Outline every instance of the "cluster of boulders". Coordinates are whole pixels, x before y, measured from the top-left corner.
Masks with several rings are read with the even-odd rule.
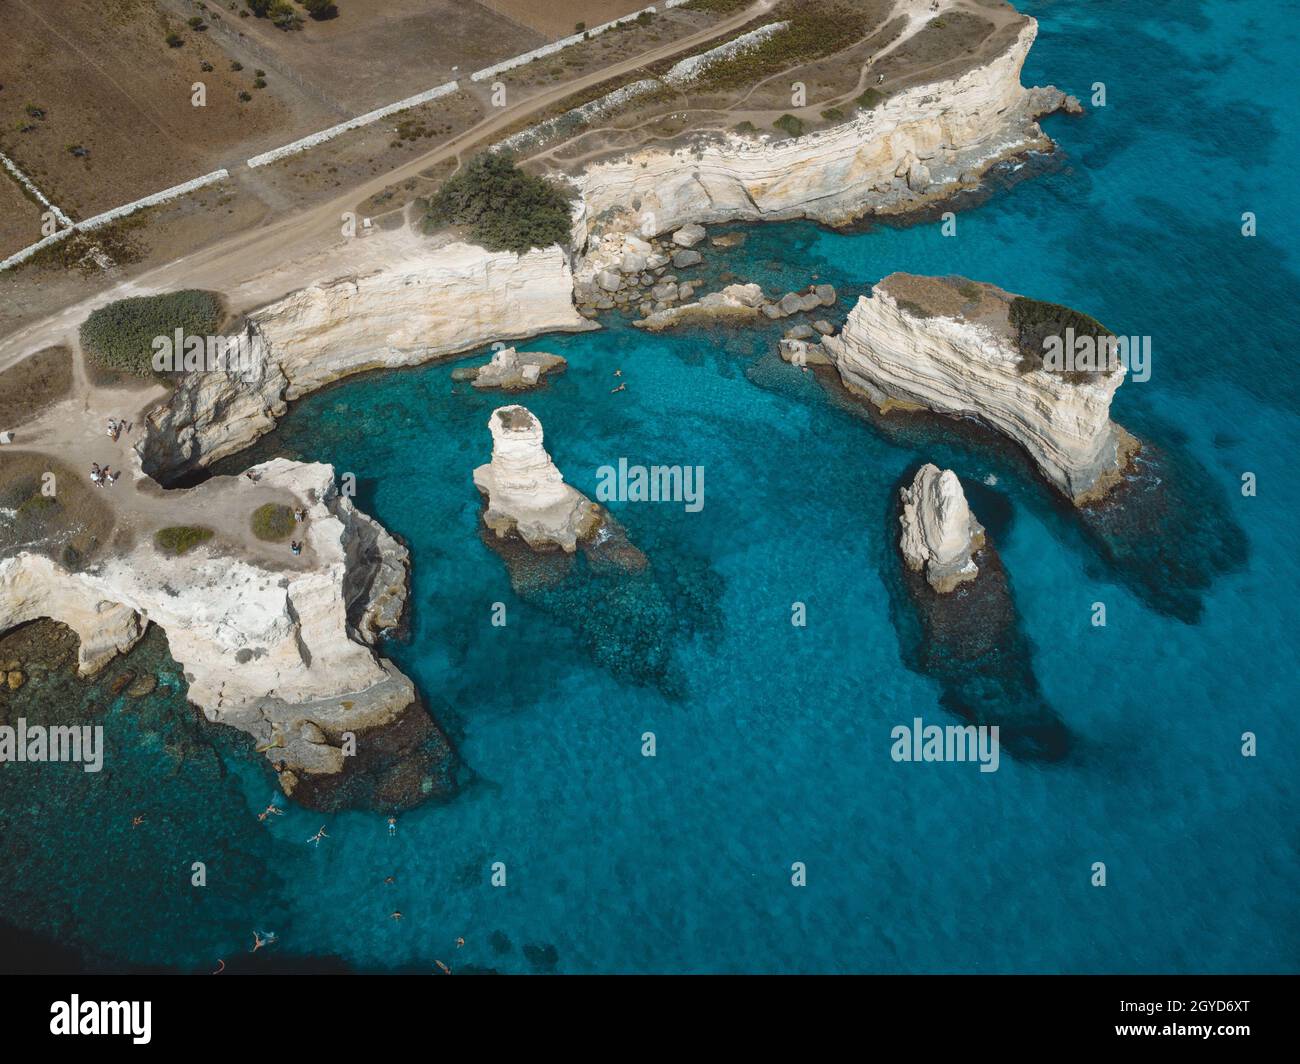
[[[637,307],[644,316],[693,299],[697,283],[681,281],[674,271],[699,266],[704,258],[694,247],[705,239],[707,233],[702,226],[690,224],[675,231],[670,238],[643,239],[632,234],[610,233],[605,235],[592,257],[599,267],[589,278],[575,280],[575,300],[581,313],[590,319],[600,312],[618,308]]]
[[[517,351],[514,346],[497,349],[489,363],[479,366],[459,368],[452,371],[452,379],[458,381],[468,381],[477,389],[498,389],[508,391],[521,391],[537,388],[546,374],[561,371],[567,367],[567,361],[561,356],[545,352]]]

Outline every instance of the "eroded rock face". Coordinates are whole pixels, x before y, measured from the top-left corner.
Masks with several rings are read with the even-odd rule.
[[[24,553],[0,561],[0,631],[43,616],[65,623],[80,637],[79,671],[87,676],[136,643],[149,621],[165,630],[172,655],[184,669],[191,699],[210,721],[235,727],[253,736],[278,771],[287,794],[308,778],[344,772],[343,733],[353,733],[362,749],[368,734],[397,726],[409,712],[425,716],[411,681],[374,649],[378,634],[398,622],[406,596],[407,552],[386,531],[336,492],[332,467],[278,459],[258,467],[259,483],[299,500],[308,513],[301,535],[315,564],[308,568],[280,568],[221,548],[215,541],[175,558],[159,554],[148,539],[94,567],[73,573],[42,556]]]
[[[822,345],[846,386],[870,399],[879,409],[922,409],[953,416],[975,416],[1015,441],[1029,454],[1047,480],[1078,506],[1100,497],[1118,480],[1138,442],[1109,419],[1110,403],[1126,372],[1122,363],[1081,380],[1040,367],[1027,371],[1007,316],[1013,296],[995,287],[955,278],[934,279],[894,273],[877,284],[870,297],[861,297],[840,334],[823,338]],[[917,289],[936,294],[934,305],[917,305]]]
[[[904,89],[846,123],[794,139],[761,141],[735,136],[672,150],[648,149],[590,167],[580,181],[589,219],[611,212],[641,234],[668,232],[691,223],[807,217],[839,225],[868,213],[900,213],[945,196],[974,181],[994,162],[1031,150],[1050,150],[1053,146],[1035,122],[1037,117],[1064,106],[1066,97],[1056,89],[1025,89],[1019,82],[1022,65],[1038,29],[1035,20],[1026,18],[1020,31],[992,61],[952,79]]]
[[[573,553],[581,541],[595,534],[603,522],[604,510],[566,483],[543,445],[543,431],[540,421],[522,405],[499,407],[488,419],[493,442],[492,461],[474,470],[474,484],[488,499],[482,520],[501,540],[517,534],[530,548],[540,551],[557,550]]]
[[[140,452],[145,472],[165,480],[238,451],[272,428],[291,401],[335,380],[363,370],[407,366],[497,340],[552,331],[576,331],[594,328],[572,305],[572,277],[566,255],[558,246],[518,255],[459,244],[441,247],[418,244],[397,248],[389,265],[370,274],[337,278],[310,285],[250,315],[249,334],[261,353],[254,374],[217,371],[191,374],[182,379],[170,400],[150,414]]]
[[[932,464],[925,464],[918,472],[911,485],[901,489],[902,509],[900,517],[901,533],[900,546],[907,566],[914,571],[923,572],[932,589],[942,594],[950,592],[963,582],[975,579],[979,571],[972,555],[984,545],[984,530],[971,512],[957,476],[950,470],[941,471]]]

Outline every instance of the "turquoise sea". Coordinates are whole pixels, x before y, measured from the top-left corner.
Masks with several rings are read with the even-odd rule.
[[[709,267],[784,288],[830,281],[842,294],[836,317],[891,270],[967,276],[1087,311],[1119,332],[1152,336],[1152,378],[1121,387],[1112,415],[1162,457],[1154,517],[1093,529],[1056,502],[1015,452],[982,434],[935,422],[876,424],[844,396],[775,356],[775,332],[643,334],[616,320],[599,333],[540,337],[521,346],[564,354],[569,371],[523,401],[542,419],[550,452],[570,483],[593,496],[602,464],[703,465],[705,506],[615,502],[611,508],[652,564],[644,574],[622,578],[578,568],[558,588],[516,596],[502,560],[482,542],[471,470],[490,456],[487,416],[502,400],[451,382],[450,364],[358,378],[303,400],[240,464],[281,452],[357,473],[360,506],[408,541],[414,561],[410,636],[387,650],[416,681],[461,758],[458,793],[400,816],[392,838],[380,813],[315,814],[297,807],[259,823],[275,782],[244,742],[195,725],[179,674],[157,637],[131,657],[167,682],[142,701],[65,679],[46,689],[96,715],[109,732],[110,766],[94,784],[59,767],[0,774],[0,911],[23,955],[103,968],[351,968],[365,971],[636,972],[1293,972],[1300,969],[1297,671],[1300,375],[1284,325],[1300,300],[1295,227],[1300,138],[1294,103],[1298,5],[1261,0],[1025,0],[1041,29],[1023,78],[1088,97],[1103,81],[1107,105],[1044,123],[1062,152],[1000,176],[945,239],[936,220],[841,235],[806,223],[748,227],[741,249],[708,253]],[[1044,705],[1069,742],[1056,760],[1005,756],[995,774],[964,764],[896,764],[889,756],[895,724],[952,723],[963,680],[920,665],[889,519],[897,482],[927,459],[957,470],[1000,552],[1015,600],[1016,652],[1004,692]],[[275,946],[248,957],[253,929],[278,933]],[[207,887],[191,887],[191,862],[206,863]],[[1258,756],[1242,757],[1242,733],[1257,735]],[[806,604],[807,627],[790,624],[792,603]],[[1257,215],[1258,236],[1241,235],[1244,211]],[[1107,886],[1091,886],[1093,862],[1105,862]],[[1093,602],[1106,604],[1107,626],[1091,625]],[[806,865],[807,886],[791,886],[793,863]],[[1242,473],[1256,475],[1256,496],[1242,496]],[[493,603],[505,603],[507,625],[491,625]]]

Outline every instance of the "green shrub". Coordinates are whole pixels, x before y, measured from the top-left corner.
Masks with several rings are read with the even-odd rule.
[[[822,0],[816,4],[802,0],[783,0],[766,17],[771,20],[787,22],[785,28],[729,57],[712,65],[699,76],[698,84],[701,89],[724,89],[752,85],[775,73],[841,51],[867,36],[877,26],[871,6],[851,0]],[[714,3],[700,9],[721,13],[725,11]]]
[[[751,0],[691,0],[683,9],[690,11],[698,11],[722,15],[734,13],[743,9],[748,6]]]
[[[212,530],[201,526],[172,526],[159,530],[154,537],[155,546],[162,553],[173,556],[180,556],[210,539],[214,534]]]
[[[1064,337],[1066,329],[1072,329],[1076,337],[1089,336],[1097,339],[1114,335],[1104,325],[1087,315],[1062,305],[1017,296],[1013,299],[1008,312],[1009,323],[1016,333],[1017,344],[1021,355],[1020,369],[1025,373],[1042,367],[1044,352],[1043,341],[1050,336]],[[1080,383],[1091,375],[1085,371],[1070,371],[1063,375],[1073,383]]]
[[[160,295],[118,300],[94,311],[81,326],[80,338],[83,349],[90,360],[103,368],[144,377],[153,376],[153,344],[156,337],[173,338],[178,327],[186,335],[212,336],[216,334],[223,315],[220,297],[215,293],[199,290],[184,290]]]
[[[781,130],[786,133],[791,137],[798,138],[804,131],[804,124],[802,120],[792,114],[787,114],[783,115],[773,123],[774,127]]]
[[[827,121],[840,122],[846,117],[844,112],[838,107],[832,107],[821,111],[821,117]]]
[[[886,97],[886,95],[873,87],[869,87],[860,95],[856,98],[854,102],[859,109],[867,110],[872,109],[879,105]]]
[[[168,34],[165,38],[165,43],[172,48],[178,48],[184,45],[184,40],[177,34],[173,32]]]
[[[290,537],[296,524],[293,510],[285,504],[266,503],[253,512],[251,520],[252,531],[257,538],[268,541],[280,542]]]
[[[338,7],[330,0],[303,0],[303,5],[313,20],[322,21],[332,19],[338,16]]]
[[[545,179],[527,174],[517,168],[510,156],[504,153],[482,153],[474,158],[458,173],[446,181],[432,197],[425,219],[426,231],[447,224],[468,227],[472,240],[490,250],[507,250],[519,253],[556,244],[567,245],[571,235],[570,208],[567,195],[558,187]]]
[[[16,514],[20,522],[34,524],[44,525],[56,515],[61,508],[57,499],[43,494],[38,491],[25,500],[16,510]]]

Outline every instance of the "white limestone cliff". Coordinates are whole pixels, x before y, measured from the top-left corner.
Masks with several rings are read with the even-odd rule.
[[[342,734],[352,732],[363,745],[366,731],[393,724],[412,707],[421,714],[412,682],[374,649],[377,633],[398,623],[406,593],[407,550],[335,490],[332,467],[277,459],[258,467],[260,484],[300,500],[308,515],[302,533],[311,567],[278,567],[210,542],[176,558],[160,554],[147,539],[82,571],[70,571],[43,556],[26,552],[0,560],[0,631],[44,616],[66,624],[80,637],[79,672],[88,676],[131,647],[151,621],[165,630],[172,655],[185,670],[189,698],[210,720],[249,732],[279,770],[287,794],[305,777],[338,774],[343,768]],[[191,490],[202,495],[208,484]]]
[[[533,550],[561,550],[573,554],[580,541],[594,534],[603,521],[603,510],[566,483],[543,445],[543,431],[540,421],[522,405],[497,408],[488,419],[493,442],[491,462],[475,469],[473,478],[476,488],[488,498],[482,520],[501,540],[515,533]]]
[[[907,565],[913,571],[922,572],[933,589],[941,594],[949,593],[961,583],[975,579],[979,571],[972,555],[985,544],[984,530],[971,512],[958,478],[951,470],[940,470],[932,464],[925,464],[918,472],[911,485],[900,489],[902,503],[900,547]]]
[[[705,138],[672,149],[648,148],[590,166],[578,181],[585,204],[584,226],[594,230],[616,226],[648,237],[688,224],[807,217],[839,225],[871,212],[886,214],[907,211],[973,183],[995,162],[1033,150],[1051,150],[1054,146],[1037,125],[1037,117],[1066,106],[1066,96],[1054,88],[1025,89],[1019,81],[1023,63],[1037,32],[1037,22],[1030,18],[996,57],[951,79],[903,89],[846,123],[791,139]]]
[[[943,313],[922,314],[895,290],[933,280],[895,273],[875,285],[870,297],[861,297],[839,335],[825,337],[821,343],[844,384],[885,412],[893,408],[923,409],[946,415],[977,417],[1024,448],[1046,479],[1077,505],[1096,500],[1117,482],[1138,442],[1109,418],[1110,403],[1126,372],[1122,363],[1081,381],[1041,367],[1026,371],[1006,315],[1012,296],[993,286],[951,278],[933,282],[977,294],[979,313],[967,315],[950,304]]]
[[[170,400],[150,414],[141,453],[146,472],[163,478],[202,466],[241,449],[272,428],[291,401],[337,379],[369,369],[409,366],[489,342],[551,331],[576,331],[597,328],[578,313],[572,302],[572,278],[565,252],[557,246],[518,255],[459,244],[439,247],[429,241],[396,243],[386,266],[364,275],[338,277],[314,283],[248,315],[248,335],[257,357],[253,372],[198,372],[183,378]]]

